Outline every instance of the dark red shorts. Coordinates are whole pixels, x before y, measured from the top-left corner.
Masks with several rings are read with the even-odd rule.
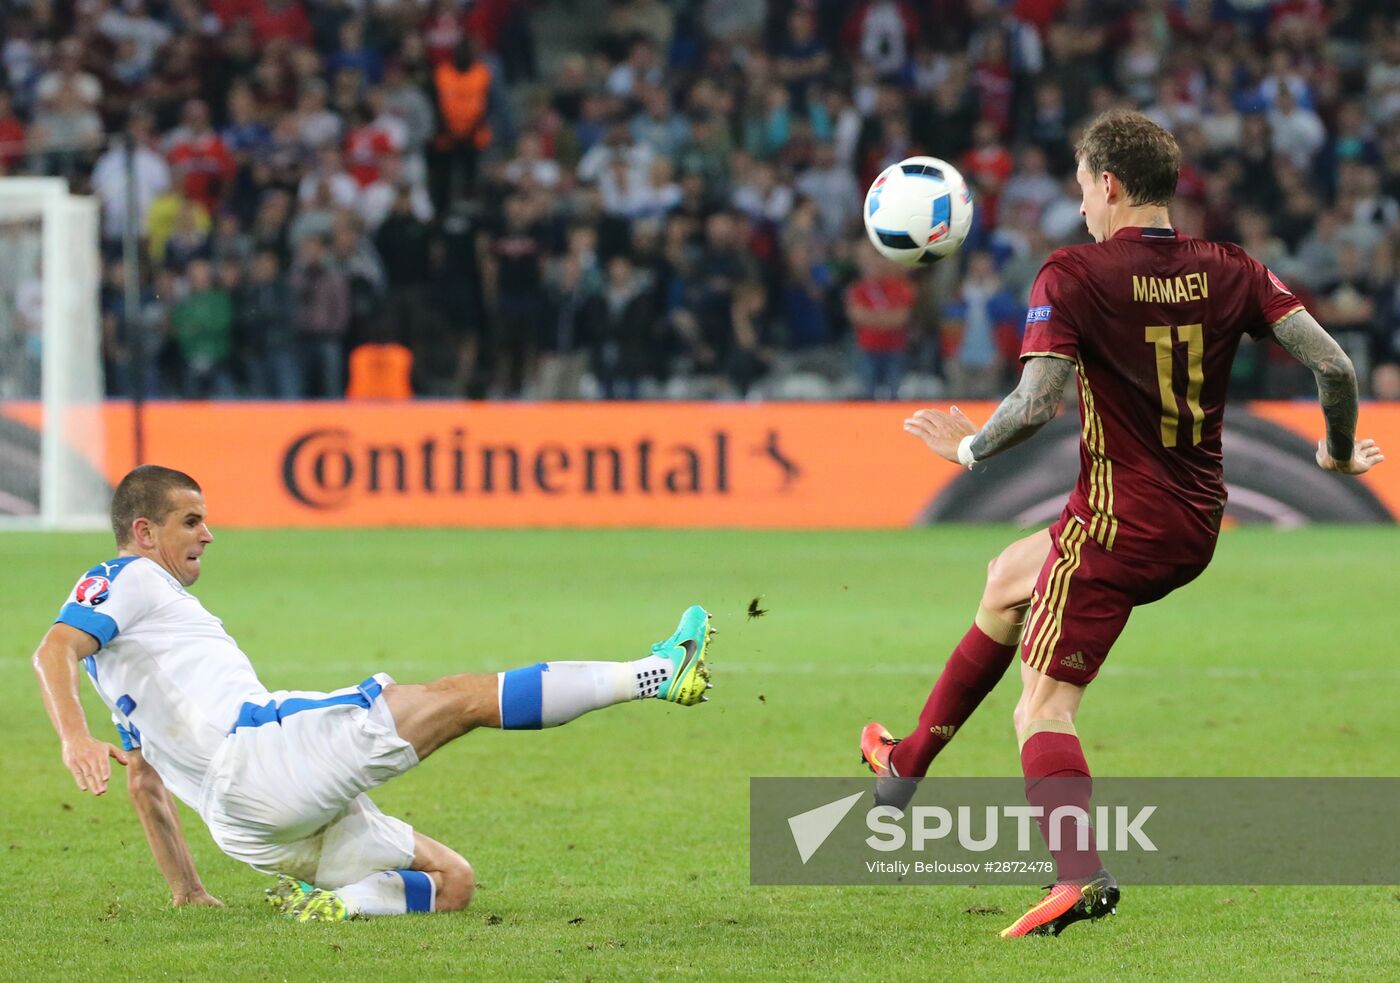
[[[1126,624],[1133,607],[1153,602],[1195,579],[1205,569],[1206,563],[1184,565],[1125,558],[1105,550],[1067,510],[1050,529],[1052,549],[1038,577],[1023,638],[1021,658],[1028,666],[1054,679],[1084,685],[1094,678]]]

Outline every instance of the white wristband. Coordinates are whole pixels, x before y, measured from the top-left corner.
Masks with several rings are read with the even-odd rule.
[[[959,443],[957,450],[957,455],[959,463],[971,470],[976,463],[976,460],[971,449],[971,445],[976,435],[967,435]]]

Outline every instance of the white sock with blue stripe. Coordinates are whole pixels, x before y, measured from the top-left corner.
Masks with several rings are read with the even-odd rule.
[[[673,667],[670,660],[653,655],[633,662],[554,662],[542,663],[498,674],[498,696],[503,729],[537,729],[564,724],[587,712],[620,703],[655,696],[660,686],[669,678]]]
[[[433,911],[435,897],[435,885],[428,873],[412,870],[390,870],[376,873],[362,880],[336,889],[335,893],[341,897],[351,915],[380,916]]]

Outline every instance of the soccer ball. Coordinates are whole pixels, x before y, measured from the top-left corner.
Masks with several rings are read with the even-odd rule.
[[[955,167],[937,158],[920,156],[909,158],[887,168],[875,179],[865,198],[864,219],[868,235],[876,250],[888,259],[904,265],[916,265],[932,263],[952,254],[961,246],[969,231],[973,215],[972,198],[964,179]]]

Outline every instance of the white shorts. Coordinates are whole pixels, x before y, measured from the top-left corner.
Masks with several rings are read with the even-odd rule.
[[[414,854],[413,830],[408,824],[379,812],[365,792],[414,767],[419,762],[413,747],[399,736],[391,713],[376,689],[363,684],[328,693],[283,691],[271,694],[278,711],[264,711],[259,722],[239,726],[229,735],[211,765],[199,808],[217,845],[230,856],[264,872],[286,874],[325,888],[337,888],[383,870],[409,868]],[[371,678],[381,687],[394,681],[382,672]],[[332,699],[353,700],[360,700],[319,705]]]

